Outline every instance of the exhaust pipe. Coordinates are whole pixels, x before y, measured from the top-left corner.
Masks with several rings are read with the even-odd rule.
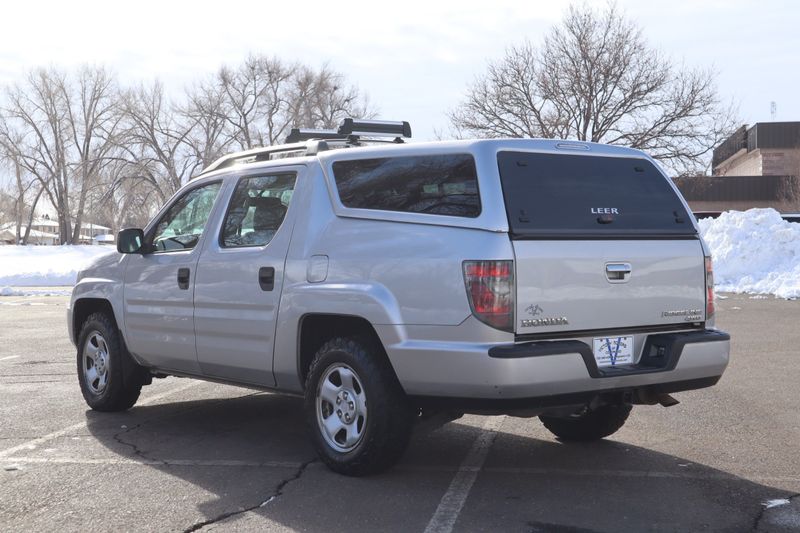
[[[667,393],[657,393],[647,389],[637,389],[634,394],[634,399],[633,403],[637,404],[652,405],[659,404],[664,407],[670,407],[679,404],[679,401]]]
[[[679,401],[670,395],[665,393],[657,394],[657,400],[660,405],[664,407],[668,407],[676,405],[680,403]]]

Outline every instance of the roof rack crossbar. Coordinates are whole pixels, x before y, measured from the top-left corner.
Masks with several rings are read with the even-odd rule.
[[[345,118],[340,126],[338,130],[338,134],[351,135],[388,136],[409,138],[412,136],[409,122],[405,121],[387,121],[365,120],[349,118]]]
[[[339,140],[358,144],[362,137],[394,137],[394,142],[402,142],[402,138],[408,138],[412,137],[410,125],[407,121],[382,121],[345,118],[337,130],[327,129],[316,129],[294,128],[286,138],[285,143],[294,143],[309,140]]]
[[[286,143],[295,143],[310,140],[339,140],[346,141],[348,136],[340,134],[337,130],[315,129],[293,128],[285,140]]]

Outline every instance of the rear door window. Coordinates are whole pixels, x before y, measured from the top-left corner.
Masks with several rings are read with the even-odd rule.
[[[633,237],[696,235],[695,230],[679,197],[659,170],[647,159],[502,151],[497,156],[504,196],[512,237],[521,238],[574,237]]]
[[[241,178],[238,182],[233,194],[224,219],[220,241],[221,247],[265,246],[271,241],[283,222],[293,194],[296,177],[294,173]]]
[[[427,156],[410,156],[341,161],[333,162],[333,172],[340,199],[345,207],[476,218],[480,214],[481,208],[475,163],[470,154],[446,154]]]

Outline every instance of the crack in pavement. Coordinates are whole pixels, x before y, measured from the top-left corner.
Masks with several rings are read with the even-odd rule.
[[[134,455],[142,459],[147,462],[157,462],[169,467],[169,462],[165,460],[156,458],[150,457],[134,443],[123,439],[122,435],[133,431],[141,427],[146,424],[181,415],[197,410],[205,408],[207,404],[203,405],[193,405],[168,414],[158,415],[140,422],[130,427],[126,427],[111,436],[118,443],[131,449]],[[235,399],[252,397],[263,393],[259,391],[235,397]],[[213,400],[209,403],[218,403],[227,401],[231,398],[222,398]]]
[[[767,511],[775,507],[768,507],[762,502],[762,507],[755,519],[752,528],[752,532],[758,532],[759,530],[761,520],[763,519],[766,512]],[[796,493],[797,494],[791,494],[783,497],[790,502],[785,505],[790,505],[793,500],[800,497],[800,494]]]
[[[158,462],[167,465],[165,461],[160,459],[148,457],[143,450],[142,450],[134,443],[123,440],[122,435],[139,428],[150,420],[145,420],[133,426],[126,428],[119,432],[114,434],[112,437],[116,442],[122,445],[127,446],[132,450],[134,455],[146,461],[153,462]]]
[[[283,495],[283,491],[288,484],[301,478],[308,466],[317,461],[316,458],[301,464],[295,473],[279,482],[272,494],[260,503],[249,507],[223,513],[215,517],[195,524],[184,530],[184,533],[189,533],[197,531],[209,525],[215,524],[232,517],[252,511],[266,506]]]

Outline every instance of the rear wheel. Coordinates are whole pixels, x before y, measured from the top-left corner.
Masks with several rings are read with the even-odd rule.
[[[594,441],[609,436],[619,430],[625,423],[632,409],[631,405],[623,404],[621,405],[604,405],[594,409],[585,409],[578,413],[565,417],[539,416],[540,420],[547,429],[562,441]]]
[[[115,323],[105,313],[94,313],[88,317],[82,326],[78,340],[77,361],[77,370],[80,387],[86,403],[94,410],[103,411],[120,411],[128,409],[136,403],[143,385],[146,371],[131,361]]]
[[[369,342],[360,339],[336,338],[324,344],[315,355],[306,380],[305,403],[306,416],[316,450],[324,463],[336,472],[352,476],[368,475],[387,469],[397,462],[407,447],[414,419],[410,405],[397,379],[383,354]]]

